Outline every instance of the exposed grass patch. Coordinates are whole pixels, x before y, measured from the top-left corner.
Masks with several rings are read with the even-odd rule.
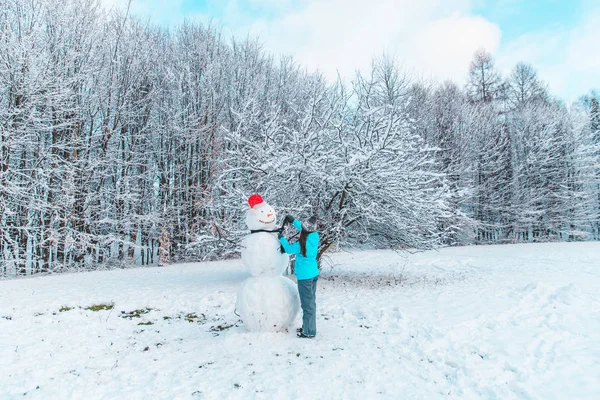
[[[95,312],[105,310],[110,310],[114,308],[114,304],[112,303],[109,304],[105,303],[101,303],[99,304],[90,306],[85,308],[87,310],[93,311]]]
[[[343,274],[331,275],[323,274],[319,279],[334,287],[341,287],[352,288],[356,287],[374,289],[396,287],[424,287],[443,286],[455,281],[460,281],[465,279],[464,275],[460,273],[456,273],[449,277],[441,277],[433,275],[410,273],[400,273],[395,274],[391,273],[387,274],[380,274],[368,275],[364,273],[360,274]]]
[[[176,316],[163,316],[162,318],[166,321],[178,319],[176,320],[184,320],[191,323],[195,323],[202,324],[206,323],[207,319],[206,315],[202,313],[199,314],[195,313],[180,313]]]
[[[184,316],[179,317],[182,318],[189,322],[192,322],[203,323],[206,321],[206,317],[204,314],[200,314],[200,316],[199,316],[195,313],[189,313]]]
[[[209,330],[212,332],[217,332],[232,328],[233,326],[237,326],[234,324],[221,324],[223,325],[211,326]]]
[[[73,309],[73,307],[65,306],[64,306],[59,309],[59,312],[64,312],[69,311]]]
[[[146,307],[147,308],[134,310],[129,312],[121,311],[121,315],[119,315],[123,318],[130,318],[128,319],[137,318],[141,318],[141,316],[148,313],[154,309],[150,308]]]
[[[146,321],[148,322],[141,322],[136,325],[153,325],[154,323],[150,321]]]

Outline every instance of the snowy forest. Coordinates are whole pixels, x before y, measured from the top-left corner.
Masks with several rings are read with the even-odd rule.
[[[380,248],[429,249],[441,246],[528,242],[600,240],[600,94],[591,90],[572,105],[554,97],[531,65],[520,63],[505,77],[498,71],[491,55],[482,50],[474,55],[465,84],[417,80],[399,67],[406,54],[374,59],[371,69],[348,79],[328,80],[322,75],[307,71],[291,57],[269,54],[258,39],[229,38],[217,26],[188,22],[169,29],[103,8],[94,0],[67,0],[59,7],[51,0],[3,0],[0,7],[0,277],[116,266],[233,257],[245,232],[246,198],[258,192],[283,215],[290,213],[300,218],[318,214],[322,252],[345,246]]]

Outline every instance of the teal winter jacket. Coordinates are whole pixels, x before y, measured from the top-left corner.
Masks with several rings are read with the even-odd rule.
[[[306,257],[299,253],[301,250],[299,241],[291,244],[283,236],[280,240],[282,246],[287,254],[295,254],[296,256],[294,268],[295,274],[298,280],[312,279],[319,275],[317,259],[319,240],[319,236],[318,232],[312,232],[308,234],[306,241]],[[296,229],[300,231],[302,230],[302,223],[294,219],[293,224]]]

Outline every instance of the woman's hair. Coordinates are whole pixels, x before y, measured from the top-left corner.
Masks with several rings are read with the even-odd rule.
[[[299,239],[300,247],[300,252],[302,256],[306,257],[306,241],[307,237],[311,232],[304,228],[301,231]]]
[[[300,253],[306,258],[306,240],[309,234],[315,232],[317,229],[317,222],[318,220],[315,214],[314,216],[310,217],[307,221],[302,223],[302,229],[300,235],[299,241],[300,245]]]

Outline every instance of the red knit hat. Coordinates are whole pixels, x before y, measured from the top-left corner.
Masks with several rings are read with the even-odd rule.
[[[254,208],[257,205],[263,203],[263,201],[262,197],[258,194],[253,194],[248,198],[248,202],[250,206],[250,208]]]

